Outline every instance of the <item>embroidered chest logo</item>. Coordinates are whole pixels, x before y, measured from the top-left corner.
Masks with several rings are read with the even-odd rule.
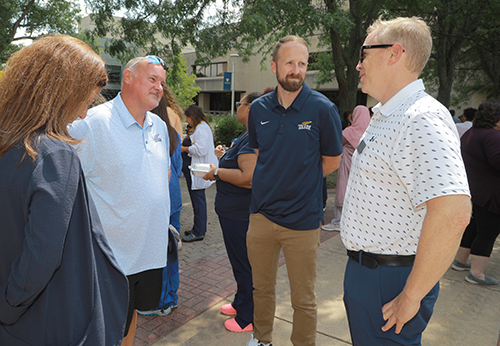
[[[161,142],[162,140],[159,136],[159,134],[155,134],[153,138],[154,141],[157,142]]]
[[[312,121],[306,121],[299,124],[298,125],[298,130],[308,130],[310,131],[312,126],[311,125]]]

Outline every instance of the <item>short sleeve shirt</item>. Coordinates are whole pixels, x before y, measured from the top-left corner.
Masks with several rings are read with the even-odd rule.
[[[310,89],[304,84],[302,89],[293,102],[286,110],[278,101],[276,91],[263,96],[253,102],[250,109],[248,125],[249,137],[249,147],[259,149],[252,185],[252,199],[250,213],[261,213],[270,220],[282,226],[295,230],[311,230],[319,227],[319,220],[323,221],[322,183],[323,179],[322,156],[339,156],[342,152],[342,141],[340,117],[336,106],[323,95]]]
[[[165,267],[166,263],[170,206],[168,171],[170,167],[169,138],[165,123],[155,114],[147,111],[143,127],[130,114],[119,94],[115,99],[91,109],[85,119],[73,122],[69,129],[71,135],[75,138],[83,140],[78,145],[78,151],[90,192],[98,210],[104,230],[118,262],[125,273],[129,275],[152,269]]]
[[[341,222],[341,237],[347,249],[374,253],[406,255],[415,254],[426,211],[425,202],[436,197],[461,194],[470,196],[465,169],[460,152],[460,142],[456,128],[447,109],[433,98],[424,92],[424,86],[421,80],[417,80],[404,88],[384,105],[378,104],[374,109],[374,115],[352,159],[351,171],[348,183]]]
[[[217,194],[215,200],[215,209],[217,214],[226,218],[242,221],[248,221],[249,217],[249,210],[251,199],[251,189],[236,186],[225,181],[219,180],[216,182],[217,190]],[[219,162],[219,168],[239,169],[238,162],[238,156],[244,154],[250,153],[255,154],[255,150],[248,146],[248,133],[246,132],[241,134],[235,142],[234,146],[225,153]]]

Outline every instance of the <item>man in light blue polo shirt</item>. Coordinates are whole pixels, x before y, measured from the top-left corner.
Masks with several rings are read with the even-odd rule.
[[[324,96],[304,85],[309,54],[306,42],[300,37],[288,36],[283,38],[275,45],[271,67],[277,78],[278,85],[274,92],[267,94],[252,102],[248,120],[249,146],[256,149],[258,157],[253,179],[249,229],[247,235],[248,256],[252,267],[254,290],[254,334],[246,346],[260,346],[271,345],[276,296],[275,289],[279,255],[282,248],[285,257],[291,289],[291,297],[294,314],[291,340],[293,345],[315,346],[317,318],[315,294],[317,252],[319,245],[320,223],[323,219],[322,184],[324,177],[338,168],[342,151],[341,125],[337,107]]]
[[[156,115],[148,111],[157,106],[163,94],[163,85],[165,81],[164,61],[154,56],[131,59],[127,65],[123,74],[122,91],[115,99],[89,110],[86,119],[74,122],[69,129],[72,136],[82,141],[77,146],[90,193],[97,207],[104,231],[119,264],[129,279],[129,308],[124,340],[122,345],[132,345],[135,335],[136,309],[148,310],[157,306],[160,298],[162,282],[162,268],[166,266],[170,208],[168,174],[170,164],[168,132],[165,123]]]

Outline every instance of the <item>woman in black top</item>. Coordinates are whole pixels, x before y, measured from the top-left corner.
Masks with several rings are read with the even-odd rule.
[[[470,224],[465,231],[456,258],[451,267],[456,270],[470,270],[465,279],[468,283],[487,285],[499,285],[499,281],[484,274],[495,241],[500,232],[500,101],[485,101],[480,105],[473,123],[473,127],[463,134],[461,138],[461,149],[472,197],[473,213]],[[470,265],[468,262],[470,255]]]

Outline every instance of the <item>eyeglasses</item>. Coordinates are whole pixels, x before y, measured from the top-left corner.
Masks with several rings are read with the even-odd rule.
[[[250,102],[236,102],[236,108],[238,108],[242,105],[248,105],[252,103]]]
[[[373,45],[363,45],[360,49],[359,62],[361,63],[363,62],[365,58],[364,51],[366,49],[387,48],[391,47],[395,44],[377,44]],[[404,50],[403,51],[404,53]]]
[[[140,62],[146,59],[148,63],[152,63],[154,64],[161,65],[166,71],[167,69],[165,62],[160,58],[156,56],[152,55],[150,56],[142,57],[130,66],[128,68],[129,70],[134,66]]]

